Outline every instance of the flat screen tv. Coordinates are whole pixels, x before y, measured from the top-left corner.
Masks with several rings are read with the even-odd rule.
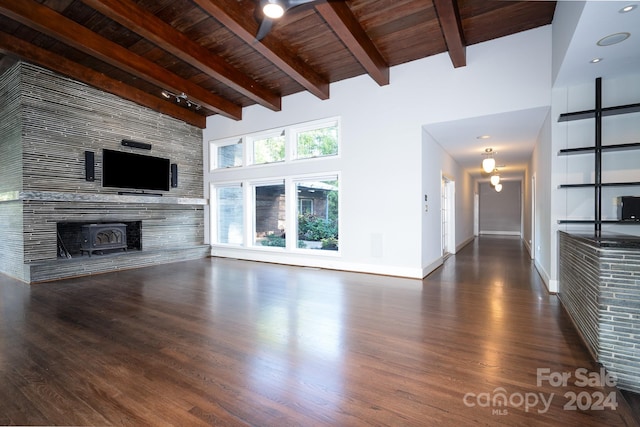
[[[103,169],[102,171],[104,187],[112,187],[143,190],[169,191],[170,187],[170,160],[165,158],[156,157],[106,149],[103,149]]]

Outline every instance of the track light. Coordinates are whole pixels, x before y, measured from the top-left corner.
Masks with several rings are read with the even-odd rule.
[[[173,98],[175,102],[179,104],[184,100],[188,108],[194,107],[196,111],[202,107],[197,103],[189,99],[187,95],[183,92],[179,94],[175,94],[164,89],[161,93],[164,98],[169,99]]]
[[[271,19],[276,19],[281,18],[284,14],[285,10],[283,6],[279,0],[268,0],[263,6],[262,10],[265,16]]]
[[[494,157],[493,157],[495,153],[492,148],[486,148],[484,153],[483,154],[484,156],[488,156],[482,161],[482,166],[483,170],[487,173],[491,173],[495,168],[496,162]]]

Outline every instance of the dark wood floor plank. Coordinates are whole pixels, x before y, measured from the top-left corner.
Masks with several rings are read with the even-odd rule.
[[[442,267],[423,280],[419,280],[291,267],[212,258],[27,286],[0,275],[0,425],[82,425],[359,426],[364,424],[402,426],[449,425],[534,425],[630,426],[636,424],[628,407],[602,411],[566,410],[564,393],[616,392],[614,387],[593,387],[537,385],[537,368],[547,368],[552,372],[598,371],[555,295],[548,295],[519,239],[482,237],[448,260]],[[503,389],[508,394],[554,396],[547,412],[540,404],[532,408],[467,405],[464,399],[468,393],[489,395]]]

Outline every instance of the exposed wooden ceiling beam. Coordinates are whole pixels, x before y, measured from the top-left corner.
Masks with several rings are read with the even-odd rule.
[[[136,88],[125,84],[60,56],[15,37],[0,31],[0,53],[17,57],[34,64],[39,65],[99,89],[113,94],[141,105],[183,121],[202,129],[206,127],[206,117],[195,112],[181,107],[173,103],[154,96]]]
[[[242,114],[242,107],[208,91],[202,87],[188,80],[169,72],[162,67],[147,59],[131,52],[125,48],[93,32],[49,8],[31,0],[1,0],[0,5],[0,12],[12,19],[58,40],[72,47],[156,85],[177,92],[184,92],[192,99],[203,106],[225,116],[240,121]]]
[[[260,41],[255,40],[259,25],[239,4],[237,0],[192,0],[199,6],[276,66],[314,95],[321,99],[329,99],[329,85],[328,80],[322,77],[289,51],[276,39],[272,36],[268,35]]]
[[[447,46],[450,57],[455,68],[466,66],[466,45],[457,3],[457,0],[433,0],[440,24]]]
[[[389,84],[389,67],[384,59],[349,8],[344,1],[329,1],[324,3],[319,3],[315,7],[327,23],[373,79],[381,86]]]
[[[281,110],[281,98],[229,64],[221,57],[213,54],[206,48],[194,42],[185,35],[168,24],[129,0],[81,0],[86,4],[106,16],[144,37],[166,51],[172,54],[260,104],[272,110],[277,111]]]

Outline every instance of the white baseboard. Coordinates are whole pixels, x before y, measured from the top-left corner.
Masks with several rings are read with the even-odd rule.
[[[365,264],[345,262],[338,258],[337,254],[329,253],[322,256],[309,255],[298,253],[280,253],[273,251],[250,250],[212,246],[211,256],[215,257],[230,258],[248,261],[253,261],[295,266],[320,268],[325,269],[382,275],[418,279],[423,279],[423,269],[417,268],[375,264]]]
[[[521,236],[521,232],[519,231],[480,231],[480,235],[495,235],[514,236]]]
[[[473,235],[458,245],[456,247],[456,253],[466,246],[474,241],[476,236],[473,236]]]
[[[536,260],[534,260],[534,265],[539,274],[543,281],[549,293],[558,293],[558,280],[551,280],[548,274],[541,264]]]
[[[424,278],[443,264],[443,259],[444,258],[440,257],[437,259],[429,265],[423,268],[422,273],[422,278]]]

